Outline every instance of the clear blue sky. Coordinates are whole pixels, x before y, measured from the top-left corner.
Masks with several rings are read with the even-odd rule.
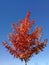
[[[11,31],[11,24],[12,22],[16,23],[18,20],[19,19],[23,19],[28,11],[30,10],[31,12],[31,16],[30,17],[31,21],[33,18],[35,21],[35,25],[34,26],[38,25],[43,27],[43,32],[44,36],[43,34],[43,40],[46,38],[48,38],[47,48],[46,46],[44,50],[44,51],[38,54],[39,55],[34,55],[30,60],[28,63],[28,65],[49,65],[49,4],[49,0],[0,0],[0,43],[3,41],[8,40],[7,36]],[[24,62],[22,62],[18,59],[13,58],[13,56],[11,56],[3,46],[0,46],[0,65],[24,65]]]

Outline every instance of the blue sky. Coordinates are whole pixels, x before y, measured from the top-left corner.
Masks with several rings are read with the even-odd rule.
[[[12,31],[11,27],[11,23],[14,22],[15,24],[18,20],[19,18],[20,20],[23,19],[25,17],[27,12],[30,11],[31,13],[30,19],[33,20],[31,19],[35,20],[35,25],[33,26],[39,25],[37,26],[42,26],[43,28],[43,40],[46,38],[48,38],[47,46],[45,47],[44,51],[38,54],[39,55],[34,55],[30,60],[28,63],[28,65],[49,65],[49,0],[0,0],[0,45],[2,41],[8,40],[7,35]],[[1,45],[0,46],[0,65],[24,65],[24,62],[21,62],[19,59],[13,58],[14,57],[10,55],[5,48]]]

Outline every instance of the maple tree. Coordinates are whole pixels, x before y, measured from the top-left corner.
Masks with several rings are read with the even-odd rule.
[[[37,26],[34,31],[29,33],[30,29],[34,23],[34,21],[33,19],[31,23],[30,20],[30,12],[28,12],[25,18],[22,20],[20,21],[19,19],[19,22],[15,23],[17,24],[12,23],[12,31],[8,36],[8,38],[11,43],[9,44],[8,45],[7,41],[3,42],[3,46],[7,49],[8,49],[9,53],[15,57],[21,59],[23,61],[24,60],[25,61],[25,65],[27,65],[27,63],[26,63],[30,58],[31,57],[35,54],[37,54],[41,51],[43,50],[43,49],[46,45],[47,39],[46,39],[42,42],[41,43],[42,31],[42,27],[39,27]]]

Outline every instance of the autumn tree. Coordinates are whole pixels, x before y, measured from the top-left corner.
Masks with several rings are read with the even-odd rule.
[[[31,23],[30,20],[30,12],[28,12],[26,16],[23,20],[20,21],[20,19],[17,23],[16,21],[16,24],[12,23],[12,31],[8,36],[8,38],[10,42],[10,43],[9,45],[7,41],[5,41],[4,40],[3,45],[7,50],[8,48],[9,53],[15,57],[16,58],[18,58],[23,61],[24,60],[25,61],[25,65],[27,65],[27,63],[26,63],[30,58],[31,57],[35,54],[37,54],[41,51],[43,50],[43,49],[46,45],[47,39],[46,39],[42,42],[41,43],[41,38],[43,34],[42,33],[42,27],[38,27],[38,26],[34,28],[36,29],[33,29],[33,31],[29,33],[29,32],[31,28],[34,23],[34,21],[33,19]]]

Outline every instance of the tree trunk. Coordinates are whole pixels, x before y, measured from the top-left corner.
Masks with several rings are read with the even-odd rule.
[[[25,65],[27,65],[27,62],[25,60]]]

